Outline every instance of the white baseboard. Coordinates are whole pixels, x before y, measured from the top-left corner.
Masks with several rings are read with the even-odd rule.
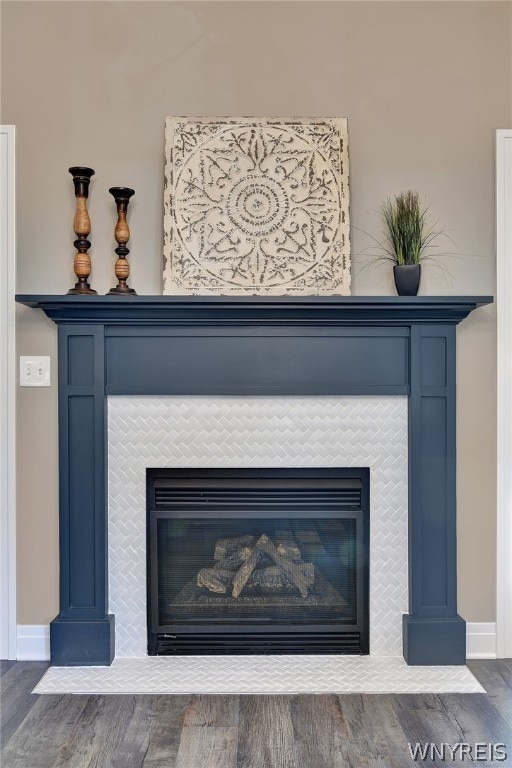
[[[496,659],[496,624],[493,622],[469,622],[466,624],[467,638],[467,648],[466,655],[468,659]]]
[[[17,660],[50,660],[50,652],[49,625],[17,625]],[[496,659],[496,623],[467,622],[467,659]]]
[[[30,660],[45,661],[50,659],[50,630],[49,625],[17,625],[17,660]]]

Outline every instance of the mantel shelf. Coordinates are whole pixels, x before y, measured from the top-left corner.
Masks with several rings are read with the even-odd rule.
[[[475,309],[493,302],[493,296],[429,296],[411,297],[367,296],[333,297],[244,297],[158,296],[65,296],[20,294],[16,296],[16,301],[29,307],[41,309],[56,323],[94,323],[180,325],[318,325],[322,326],[351,325],[396,325],[424,323],[444,323],[457,324]]]

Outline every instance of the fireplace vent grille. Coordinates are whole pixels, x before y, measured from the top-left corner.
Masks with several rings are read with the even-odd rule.
[[[256,489],[253,496],[246,488],[240,493],[228,488],[173,488],[155,485],[154,492],[154,508],[159,509],[177,506],[195,507],[200,505],[204,509],[206,504],[213,509],[218,506],[223,508],[237,506],[242,504],[246,507],[253,505],[273,505],[292,504],[296,507],[310,508],[314,505],[321,503],[323,507],[332,506],[340,510],[351,510],[361,508],[361,487],[326,489],[322,489],[319,494],[318,489],[260,489]]]
[[[324,654],[361,654],[361,637],[359,632],[333,633],[323,634],[303,632],[292,635],[285,633],[259,633],[249,644],[247,638],[239,634],[226,633],[221,636],[198,634],[160,634],[154,641],[154,647],[150,648],[151,655],[162,655],[243,654],[303,654],[307,653]]]

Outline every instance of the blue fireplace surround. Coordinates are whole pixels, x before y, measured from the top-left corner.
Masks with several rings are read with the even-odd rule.
[[[106,398],[110,395],[359,395],[407,395],[409,404],[409,613],[403,616],[403,654],[408,665],[465,664],[465,622],[457,613],[456,554],[456,325],[478,307],[492,302],[492,297],[361,297],[255,298],[132,296],[54,296],[18,295],[17,302],[43,310],[58,326],[59,383],[60,549],[60,614],[51,624],[51,663],[55,665],[109,665],[114,657],[114,616],[108,614],[107,510],[107,441]]]

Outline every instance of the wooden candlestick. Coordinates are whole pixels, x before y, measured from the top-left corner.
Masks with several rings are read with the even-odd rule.
[[[74,258],[74,271],[78,280],[74,287],[68,291],[68,294],[96,294],[97,292],[91,288],[88,279],[91,272],[91,260],[87,250],[92,246],[87,238],[91,230],[91,224],[87,208],[87,202],[90,179],[95,172],[92,168],[82,167],[72,167],[67,170],[72,174],[75,191],[76,203],[76,209],[73,226],[77,239],[73,242],[77,251]]]
[[[108,192],[114,197],[117,206],[118,220],[114,232],[118,247],[114,250],[118,257],[115,266],[115,274],[118,280],[118,284],[108,292],[110,294],[133,295],[137,292],[128,286],[127,282],[130,272],[130,267],[126,257],[130,250],[125,246],[130,238],[130,232],[126,218],[127,210],[130,198],[136,193],[133,189],[122,187],[111,187]]]

